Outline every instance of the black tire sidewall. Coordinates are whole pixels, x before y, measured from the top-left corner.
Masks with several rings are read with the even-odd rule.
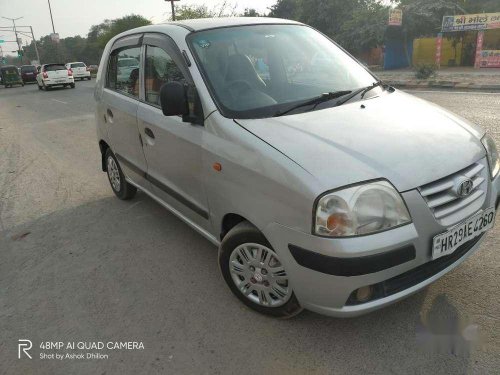
[[[235,248],[244,243],[257,243],[274,250],[263,234],[256,228],[248,222],[242,222],[229,231],[221,243],[219,250],[219,266],[223,277],[229,287],[235,296],[247,306],[260,313],[280,318],[290,318],[300,313],[302,309],[293,291],[291,297],[285,304],[278,307],[267,307],[254,303],[241,293],[235,284],[230,273],[229,266],[229,260],[232,252]]]

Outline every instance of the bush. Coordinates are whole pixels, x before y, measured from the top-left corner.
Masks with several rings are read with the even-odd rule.
[[[417,79],[427,79],[435,76],[437,67],[433,64],[428,64],[422,63],[424,64],[419,64],[415,66],[415,75]]]

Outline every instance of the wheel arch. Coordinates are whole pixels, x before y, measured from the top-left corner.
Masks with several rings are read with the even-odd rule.
[[[243,216],[235,213],[228,213],[226,214],[225,214],[221,222],[220,231],[220,240],[222,241],[223,239],[231,229],[242,222],[247,222],[253,226],[257,228],[252,222]]]
[[[99,142],[99,147],[101,154],[101,167],[104,172],[107,170],[105,158],[106,151],[110,148],[108,144],[103,140],[101,139]]]

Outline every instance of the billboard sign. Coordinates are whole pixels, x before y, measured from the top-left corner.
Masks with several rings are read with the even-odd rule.
[[[500,50],[483,50],[480,52],[479,63],[481,68],[500,68]]]
[[[442,24],[442,32],[454,32],[459,31],[480,30],[493,29],[500,28],[500,12],[498,13],[492,13],[472,14],[464,15],[444,16]]]
[[[400,9],[390,9],[389,12],[389,16],[388,25],[393,26],[401,26],[402,24],[402,10]]]

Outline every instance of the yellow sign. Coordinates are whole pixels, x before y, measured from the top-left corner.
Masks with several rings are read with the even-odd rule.
[[[389,14],[389,18],[388,25],[395,26],[401,26],[402,24],[402,10],[400,9],[390,9]]]
[[[484,13],[480,14],[457,15],[453,16],[443,16],[442,31],[443,32],[466,31],[471,30],[480,30],[493,29],[500,28],[500,13]]]

